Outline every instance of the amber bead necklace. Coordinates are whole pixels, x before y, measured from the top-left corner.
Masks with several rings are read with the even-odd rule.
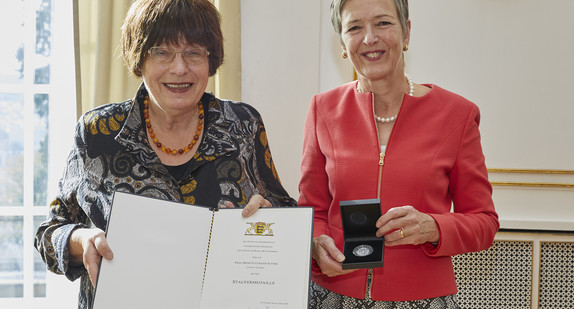
[[[201,100],[198,105],[199,111],[199,118],[196,132],[193,138],[187,146],[182,149],[178,149],[178,150],[165,147],[158,139],[152,128],[151,121],[149,115],[149,95],[144,100],[144,117],[148,133],[157,147],[162,151],[168,154],[175,155],[180,155],[189,152],[199,140],[203,126],[204,112]]]

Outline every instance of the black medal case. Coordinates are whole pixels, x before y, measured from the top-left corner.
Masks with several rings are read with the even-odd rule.
[[[344,236],[344,254],[346,258],[342,263],[342,269],[351,269],[381,267],[383,266],[384,248],[384,237],[376,237],[376,221],[381,217],[381,208],[379,199],[365,199],[363,200],[355,200],[341,201],[340,206]]]

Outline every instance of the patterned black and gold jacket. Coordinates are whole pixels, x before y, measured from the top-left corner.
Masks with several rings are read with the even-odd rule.
[[[147,93],[143,83],[133,100],[100,106],[84,114],[76,125],[75,142],[59,185],[59,193],[51,204],[47,220],[41,224],[36,233],[35,245],[50,271],[64,275],[71,280],[81,277],[81,286],[79,298],[79,308],[91,308],[94,291],[84,268],[70,266],[68,241],[73,230],[80,227],[98,227],[105,231],[114,191],[123,191],[163,199],[211,207],[216,207],[229,200],[237,207],[244,207],[252,195],[259,194],[271,202],[272,206],[296,206],[296,201],[291,198],[282,186],[273,163],[262,119],[258,112],[248,104],[218,99],[210,93],[205,93],[201,100],[205,108],[205,130],[196,155],[178,172],[182,179],[177,181],[162,163],[148,142],[142,113],[143,101]],[[134,222],[134,228],[145,226],[145,222]]]

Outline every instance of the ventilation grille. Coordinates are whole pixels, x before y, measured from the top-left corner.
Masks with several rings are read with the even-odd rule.
[[[453,257],[453,263],[459,292],[458,299],[461,308],[470,309],[498,309],[502,308],[531,309],[531,294],[533,250],[533,241],[495,241],[490,249],[479,252],[464,254]],[[572,258],[570,257],[569,270],[572,277]],[[558,270],[550,270],[550,272],[557,271],[565,271],[568,267],[563,267]],[[568,297],[565,288],[561,293],[564,298]],[[567,308],[565,307],[556,307],[552,304],[549,308]],[[555,274],[549,274],[550,278]]]
[[[568,242],[541,242],[540,271],[539,309],[559,309],[566,308],[571,309],[574,305],[574,243]]]

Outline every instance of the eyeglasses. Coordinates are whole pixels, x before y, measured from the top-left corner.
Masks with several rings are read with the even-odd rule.
[[[187,49],[181,52],[177,52],[169,48],[156,46],[149,49],[148,54],[149,52],[151,60],[157,63],[162,64],[169,64],[174,60],[177,53],[181,53],[182,57],[187,64],[201,64],[206,60],[210,53],[209,51],[201,48]]]

